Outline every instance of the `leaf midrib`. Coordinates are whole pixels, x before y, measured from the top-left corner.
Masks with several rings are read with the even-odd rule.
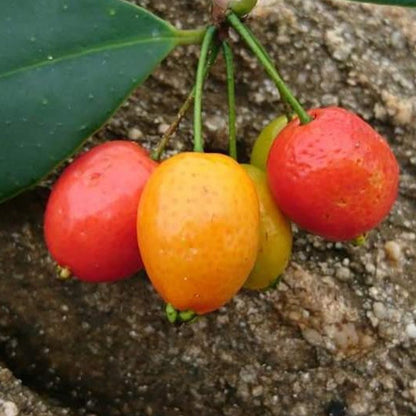
[[[63,61],[85,56],[91,55],[97,53],[109,50],[122,49],[120,48],[128,47],[145,43],[156,43],[166,41],[173,41],[178,38],[174,36],[171,37],[143,38],[121,43],[112,44],[112,43],[99,47],[86,50],[55,58],[55,57],[51,60],[45,59],[26,66],[17,68],[2,74],[0,74],[0,80],[7,78],[16,74],[34,69],[56,64]]]

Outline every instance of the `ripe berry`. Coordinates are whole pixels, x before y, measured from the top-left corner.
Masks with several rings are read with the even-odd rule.
[[[399,169],[398,164],[386,141],[369,125],[356,115],[341,108],[332,107],[312,110],[309,113],[314,119],[306,125],[300,125],[299,120],[295,119],[281,132],[271,148],[267,165],[268,179],[271,190],[278,205],[289,218],[303,228],[331,240],[350,240],[370,230],[380,223],[390,210],[397,196],[399,177]]]
[[[137,209],[142,190],[149,177],[156,165],[148,156],[147,152],[135,143],[124,141],[111,141],[96,147],[82,155],[67,167],[54,186],[47,205],[44,221],[44,231],[47,246],[52,256],[60,266],[67,268],[81,280],[92,282],[110,282],[130,276],[142,267],[137,241],[136,222]]]
[[[230,300],[244,284],[256,260],[259,240],[259,205],[255,187],[252,181],[241,166],[228,156],[217,154],[191,153],[182,153],[165,161],[157,168],[144,189],[139,207],[137,221],[139,246],[146,270],[155,288],[165,301],[180,311],[192,311],[198,314],[203,314],[217,309]]]
[[[267,178],[265,173],[256,167],[251,165],[242,165],[254,183],[256,188],[260,206],[260,239],[259,250],[255,265],[243,287],[250,289],[265,289],[273,286],[276,281],[286,268],[290,259],[292,248],[292,233],[289,221],[284,216],[274,202],[273,198],[267,184]]]

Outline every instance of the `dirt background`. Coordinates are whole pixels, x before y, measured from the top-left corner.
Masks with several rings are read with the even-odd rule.
[[[0,206],[0,416],[34,415],[147,416],[199,415],[358,416],[416,415],[416,142],[415,138],[416,90],[416,12],[408,9],[362,5],[332,0],[264,0],[248,22],[277,63],[283,75],[306,107],[340,105],[359,113],[388,139],[401,165],[400,196],[389,218],[371,234],[365,247],[330,243],[296,229],[293,262],[278,289],[261,293],[243,291],[224,308],[190,325],[172,326],[164,319],[162,303],[142,274],[117,284],[95,286],[73,281],[58,281],[42,239],[42,215],[54,175],[40,187]],[[140,88],[101,131],[87,142],[87,147],[104,140],[125,137],[153,148],[192,87],[198,52],[197,46],[179,47]],[[250,53],[243,49],[236,36],[238,123],[241,161],[245,161],[257,134],[266,123],[285,110],[276,91]],[[208,150],[226,150],[226,107],[223,64],[219,60],[208,83],[204,107],[205,130]],[[137,2],[180,27],[191,28],[208,22],[208,0],[145,0]],[[170,146],[170,153],[191,148],[191,117],[186,119]]]

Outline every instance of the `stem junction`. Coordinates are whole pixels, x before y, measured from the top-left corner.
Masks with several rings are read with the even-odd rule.
[[[227,19],[230,24],[242,38],[260,62],[278,89],[282,98],[284,98],[298,116],[302,124],[306,124],[313,120],[312,119],[303,108],[289,88],[285,83],[277,70],[274,66],[270,57],[257,39],[251,31],[247,29],[245,25],[240,20],[232,11],[227,14]]]

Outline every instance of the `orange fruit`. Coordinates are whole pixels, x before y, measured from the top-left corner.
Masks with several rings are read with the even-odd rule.
[[[275,203],[272,195],[268,187],[266,173],[254,166],[250,165],[242,165],[255,184],[259,200],[260,208],[260,237],[259,250],[255,265],[244,285],[245,288],[252,289],[266,289],[274,285],[278,278],[284,271],[288,265],[292,250],[292,234],[290,222],[281,212]]]
[[[255,262],[258,250],[259,238],[259,204],[254,184],[242,167],[230,157],[218,154],[190,153],[181,153],[161,163],[149,180],[143,192],[139,206],[137,222],[139,246],[146,271],[154,287],[164,300],[180,311],[191,310],[198,314],[204,314],[219,308],[232,298],[244,284]]]

